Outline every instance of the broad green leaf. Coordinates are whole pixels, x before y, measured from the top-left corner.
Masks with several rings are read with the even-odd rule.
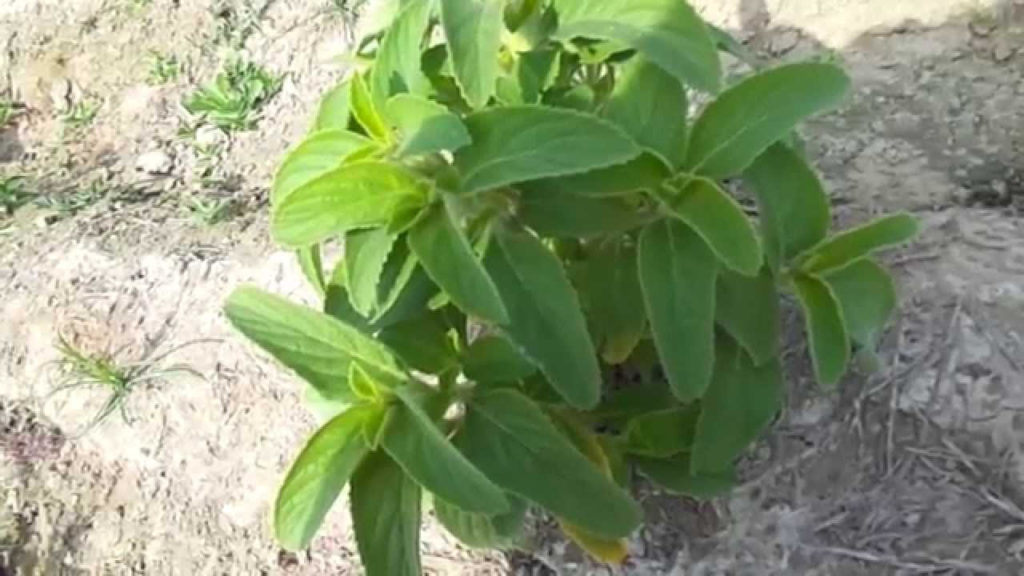
[[[917,220],[909,214],[896,214],[881,218],[860,227],[843,232],[830,238],[810,250],[799,267],[804,271],[815,274],[823,274],[844,267],[855,261],[870,255],[879,250],[906,242],[912,239],[919,232]]]
[[[522,530],[527,510],[526,502],[520,498],[510,494],[505,494],[511,506],[509,512],[491,516],[464,510],[455,505],[438,498],[434,498],[434,510],[437,520],[454,536],[462,543],[472,548],[501,549],[518,547],[522,538]]]
[[[572,405],[581,408],[591,408],[597,404],[600,394],[601,374],[577,296],[567,278],[560,262],[537,238],[524,231],[501,227],[497,231],[485,258],[484,264],[497,286],[511,322],[502,327],[509,338],[537,365],[554,387]]]
[[[351,483],[350,504],[352,520],[361,562],[367,576],[421,576],[419,547],[421,519],[421,489],[385,452],[377,451],[368,455],[353,475]]]
[[[777,272],[795,256],[816,245],[826,237],[831,220],[829,201],[819,178],[803,158],[791,148],[781,143],[776,143],[767,149],[744,173],[743,177],[756,194],[760,211],[759,217],[761,232],[767,263]]]
[[[559,27],[555,37],[565,40],[580,37],[618,41],[631,47],[684,83],[708,92],[717,92],[721,82],[721,69],[717,50],[700,16],[683,0],[555,0],[554,4],[559,16]]]
[[[687,137],[688,98],[679,80],[646,58],[637,56],[625,63],[603,112],[603,116],[621,127],[641,146],[657,154],[670,166],[678,165],[684,160]]]
[[[543,237],[574,238],[589,238],[620,233],[643,225],[651,216],[643,211],[634,199],[615,197],[588,197],[565,192],[553,192],[529,185],[522,186],[518,214],[522,222]]]
[[[332,398],[322,395],[313,386],[306,386],[303,392],[303,401],[306,407],[315,418],[319,424],[326,423],[349,408],[350,403],[337,397]]]
[[[862,259],[836,271],[829,273],[824,279],[840,304],[847,331],[851,339],[859,345],[872,351],[877,346],[885,327],[897,305],[897,296],[891,275],[877,263],[869,259]]]
[[[757,367],[739,345],[727,336],[722,335],[717,339],[715,372],[711,385],[701,403],[701,412],[697,423],[692,452],[691,471],[696,474],[713,474],[732,470],[733,463],[761,433],[774,418],[781,407],[783,384],[781,365],[778,360]]]
[[[715,183],[702,177],[688,181],[682,189],[675,188],[667,201],[676,216],[688,225],[704,239],[722,262],[728,267],[748,276],[756,275],[760,270],[763,260],[761,248],[754,228],[738,203]]]
[[[339,279],[339,276],[344,276],[344,267],[340,265],[335,268],[334,273],[327,286],[323,309],[324,313],[334,318],[366,335],[371,335],[374,331],[367,318],[355,311],[351,304],[343,278]]]
[[[307,547],[322,523],[324,518],[356,468],[367,452],[367,446],[362,431],[363,422],[376,408],[356,407],[334,418],[313,435],[292,465],[277,496],[274,508],[274,528],[276,537],[284,548],[295,551],[301,550]]]
[[[467,102],[474,108],[483,108],[494,94],[498,71],[498,58],[503,28],[503,3],[490,0],[441,0],[441,19],[447,40],[456,80]]]
[[[421,69],[421,51],[429,25],[432,0],[411,0],[405,2],[381,40],[376,55],[370,79],[370,87],[373,100],[378,110],[382,110],[390,97],[397,94],[408,93],[423,95],[427,93],[429,83]]]
[[[230,296],[225,307],[225,312],[231,324],[250,339],[298,374],[327,398],[351,398],[346,383],[350,362],[357,361],[374,376],[390,382],[404,378],[387,349],[358,331],[325,314],[252,287],[240,287]]]
[[[638,275],[636,246],[619,241],[606,242],[583,263],[578,285],[581,298],[602,357],[609,364],[615,365],[625,362],[643,337],[647,323],[643,296]]]
[[[352,112],[358,122],[370,137],[379,142],[388,142],[390,138],[390,131],[379,110],[367,85],[366,81],[362,75],[356,73],[350,81],[350,104]]]
[[[840,305],[829,286],[814,276],[798,275],[792,280],[804,314],[812,361],[818,382],[826,388],[834,387],[845,372],[850,357],[850,344],[845,322]]]
[[[471,380],[480,383],[499,383],[520,381],[535,373],[537,369],[509,340],[499,334],[493,334],[478,338],[464,351],[461,360],[465,376]]]
[[[408,94],[401,94],[390,99],[386,106],[387,117],[395,126],[401,136],[401,143],[397,151],[397,155],[406,157],[434,153],[445,150],[454,151],[470,144],[471,140],[465,126],[459,118],[444,107],[425,98]]]
[[[816,114],[834,109],[840,105],[850,88],[850,80],[840,68],[827,63],[801,63],[786,65],[758,73],[727,89],[706,108],[696,121],[692,130],[685,167],[688,171],[716,179],[727,178],[741,173],[770,145],[784,138],[801,121]]]
[[[385,264],[396,240],[395,236],[388,233],[383,227],[365,230],[352,230],[345,235],[344,256],[343,264],[346,272],[348,296],[353,308],[362,316],[367,317],[378,307],[378,288]]]
[[[394,390],[402,402],[396,405],[382,437],[383,447],[402,467],[409,475],[430,492],[468,511],[490,514],[499,514],[509,511],[509,505],[502,491],[453,446],[430,417],[405,388]]]
[[[780,296],[770,270],[766,267],[756,277],[749,277],[724,269],[719,271],[716,295],[716,322],[745,349],[757,365],[762,365],[776,358],[779,354],[781,325],[779,305]]]
[[[336,130],[347,131],[351,117],[350,96],[351,88],[347,79],[330,90],[322,97],[312,130],[316,132],[328,130]]]
[[[690,401],[701,397],[710,382],[714,360],[714,334],[715,288],[718,266],[714,256],[703,239],[684,224],[672,219],[665,219],[646,227],[640,237],[639,256],[639,275],[654,341],[668,380],[676,396],[682,401]]]
[[[358,134],[344,130],[328,130],[312,134],[288,154],[277,172],[271,193],[271,201],[274,205],[280,202],[292,192],[325,174],[342,166],[351,155],[372,144],[370,140]]]
[[[395,213],[413,206],[423,206],[426,202],[428,189],[414,174],[399,166],[378,162],[361,162],[342,167],[327,173],[293,191],[274,208],[272,219],[273,232],[277,241],[287,246],[301,248],[321,241],[331,236],[351,230],[385,225]]]
[[[462,191],[472,193],[519,182],[583,172],[626,162],[639,154],[640,150],[626,134],[612,124],[594,117],[568,110],[529,106],[512,106],[475,112],[464,119],[474,143],[456,153],[456,165],[462,176]]]
[[[761,65],[757,57],[745,46],[741,42],[726,31],[712,24],[706,23],[713,42],[720,51],[727,53],[731,55],[754,70],[760,69]]]
[[[429,208],[427,213],[410,231],[408,237],[409,247],[416,255],[428,274],[444,291],[455,305],[468,314],[498,324],[508,323],[508,313],[495,285],[480,262],[462,231],[453,220],[446,203],[442,201]]]
[[[671,174],[669,168],[653,154],[645,152],[628,162],[569,176],[539,180],[528,183],[524,187],[537,193],[547,193],[551,194],[564,193],[589,197],[622,196],[645,190],[656,190]]]
[[[669,491],[699,499],[708,499],[726,494],[736,483],[735,469],[730,468],[711,473],[695,473],[691,471],[691,454],[683,452],[667,459],[634,456],[630,460],[642,474],[661,487]]]
[[[553,83],[557,75],[559,62],[558,51],[551,49],[540,49],[518,54],[515,70],[516,76],[515,84],[519,91],[519,100],[525,104],[535,104],[539,103],[543,94]]]
[[[411,319],[423,313],[431,299],[437,294],[437,287],[428,277],[404,243],[399,243],[395,248],[385,267],[380,286],[381,300],[382,304],[374,318],[374,325],[383,328]],[[404,257],[398,258],[402,254],[396,254],[400,249],[405,251]]]
[[[597,535],[609,538],[625,537],[638,527],[642,518],[639,506],[633,501],[570,443],[535,404],[517,392],[505,389],[478,394],[469,402],[462,430],[457,435],[455,441],[463,452],[477,467],[507,490],[539,504],[561,518]]]
[[[668,408],[641,415],[630,420],[625,436],[625,451],[630,454],[660,458],[666,458],[691,449],[701,406],[694,404],[690,405]]]
[[[388,347],[411,368],[427,374],[440,374],[458,366],[458,356],[451,338],[448,333],[448,327],[437,312],[395,324],[380,331],[377,338]]]
[[[326,295],[326,284],[322,267],[321,252],[321,248],[318,244],[309,247],[297,250],[296,255],[301,271],[321,299]]]

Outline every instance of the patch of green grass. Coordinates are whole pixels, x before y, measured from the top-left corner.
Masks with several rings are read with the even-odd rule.
[[[187,98],[184,104],[185,109],[192,115],[225,131],[238,131],[252,129],[258,123],[260,110],[280,91],[283,81],[282,77],[274,75],[260,66],[250,62],[235,59],[228,62],[213,83],[200,88]]]
[[[150,65],[147,80],[150,85],[165,85],[175,82],[180,76],[182,71],[182,67],[181,63],[175,55],[165,55],[155,51],[150,51]]]
[[[61,120],[66,130],[73,132],[79,132],[90,126],[95,120],[98,114],[100,106],[95,102],[87,100],[82,100],[72,104],[66,112],[61,116]]]
[[[187,373],[201,377],[192,369],[184,365],[163,366],[164,359],[181,347],[155,357],[148,357],[139,362],[122,364],[113,354],[89,354],[62,335],[58,337],[57,350],[60,356],[57,362],[59,377],[58,385],[51,391],[50,395],[82,389],[99,389],[108,391],[108,397],[80,433],[84,433],[101,423],[116,412],[120,413],[124,422],[129,423],[125,405],[129,396],[141,386],[177,373]]]
[[[10,216],[19,208],[36,196],[25,188],[26,180],[23,176],[15,175],[13,176],[0,176],[0,208],[5,215]]]

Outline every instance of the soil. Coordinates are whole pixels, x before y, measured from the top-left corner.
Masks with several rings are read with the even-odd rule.
[[[25,175],[29,191],[58,202],[45,209],[28,203],[0,226],[0,574],[360,574],[345,505],[337,505],[310,551],[294,555],[278,549],[269,533],[266,510],[291,456],[317,424],[303,407],[296,380],[229,330],[219,308],[225,296],[240,283],[252,283],[285,296],[313,301],[291,256],[269,243],[265,211],[267,188],[280,155],[306,132],[317,98],[344,73],[344,53],[352,38],[353,15],[329,0],[8,0],[0,4],[0,92],[25,105],[10,127],[0,130],[0,175]],[[786,411],[743,463],[741,486],[729,497],[701,503],[640,488],[649,524],[630,541],[630,560],[616,569],[590,564],[542,518],[534,520],[531,549],[506,555],[465,550],[431,522],[424,530],[424,566],[430,574],[822,574],[1024,574],[1024,54],[1024,3],[1019,0],[705,0],[695,4],[765,59],[836,58],[854,77],[855,94],[841,111],[812,121],[803,132],[830,189],[837,221],[844,226],[883,212],[907,210],[920,218],[925,232],[913,245],[885,257],[898,275],[904,302],[884,341],[876,371],[853,371],[834,393],[814,387],[796,317],[786,355],[790,385]],[[181,101],[237,51],[286,79],[255,129],[228,136],[206,129],[191,137]],[[120,414],[88,427],[105,396],[82,388],[55,394],[59,335],[86,350],[169,371],[130,392]],[[154,53],[178,57],[184,73],[165,85],[146,82]],[[209,225],[194,210],[196,199],[230,206],[227,221]],[[62,117],[84,105],[96,110],[95,119],[74,130]],[[83,195],[91,200],[73,216],[53,207]]]

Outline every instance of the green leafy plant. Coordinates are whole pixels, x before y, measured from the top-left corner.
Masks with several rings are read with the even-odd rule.
[[[831,235],[829,203],[819,178],[793,144],[798,122],[841,105],[851,82],[833,64],[808,62],[760,69],[724,88],[718,49],[735,50],[682,0],[410,0],[392,12],[389,22],[359,46],[371,66],[325,95],[311,135],[284,159],[272,192],[272,233],[277,242],[297,251],[301,268],[324,299],[320,311],[245,286],[227,301],[226,315],[239,330],[306,381],[312,406],[327,421],[303,449],[285,479],[274,508],[274,529],[283,546],[306,548],[343,486],[349,485],[355,536],[369,575],[419,574],[418,538],[424,494],[430,494],[438,521],[469,546],[514,547],[528,507],[553,514],[567,535],[600,560],[618,563],[628,553],[625,540],[641,523],[641,510],[627,492],[635,473],[673,492],[706,498],[727,491],[735,479],[735,462],[778,414],[785,390],[780,351],[780,300],[791,294],[804,312],[814,368],[822,385],[831,390],[845,372],[852,349],[873,350],[896,304],[893,282],[872,255],[915,235],[915,220],[900,214]],[[635,384],[603,377],[621,363],[649,372],[656,363],[665,377],[647,376]],[[758,204],[752,220],[721,183],[739,179]],[[342,236],[346,252],[331,268],[322,261],[321,245]],[[690,96],[700,92],[710,102],[691,115]]]
[[[181,74],[182,68],[181,63],[175,55],[165,55],[155,51],[150,51],[150,63],[147,80],[150,85],[163,85],[175,82]]]
[[[19,208],[35,197],[35,194],[25,189],[26,178],[18,175],[11,176],[0,176],[0,205],[3,215],[10,216]]]
[[[279,92],[283,81],[281,77],[273,75],[257,64],[236,59],[227,62],[223,70],[212,84],[200,88],[186,99],[184,106],[189,113],[225,131],[238,131],[251,129],[258,123],[260,110]]]

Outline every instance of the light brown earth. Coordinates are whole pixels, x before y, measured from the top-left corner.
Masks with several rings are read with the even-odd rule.
[[[26,174],[35,193],[65,197],[95,184],[106,196],[72,218],[57,220],[46,210],[27,205],[0,225],[0,574],[360,574],[344,507],[339,504],[311,551],[297,556],[280,551],[268,533],[267,506],[292,455],[315,424],[302,406],[295,380],[228,330],[219,304],[238,283],[251,282],[293,298],[310,298],[291,256],[273,248],[266,235],[267,184],[281,153],[306,131],[315,101],[341,74],[352,21],[328,0],[57,0],[7,0],[0,4],[0,90],[29,106],[11,128],[0,131],[0,175]],[[466,551],[433,525],[424,534],[425,565],[432,574],[1000,574],[1024,574],[1024,25],[1024,1],[960,0],[707,0],[697,3],[709,18],[735,32],[763,57],[790,60],[830,52],[846,64],[857,86],[846,108],[807,126],[809,148],[830,185],[838,221],[853,224],[881,211],[908,210],[920,217],[926,231],[914,245],[887,258],[897,271],[905,302],[885,341],[878,373],[850,375],[836,394],[812,386],[800,338],[791,339],[789,407],[743,465],[743,484],[731,497],[704,503],[641,491],[650,524],[631,540],[631,560],[616,570],[589,564],[539,519],[531,551],[507,555]],[[227,30],[250,58],[287,78],[256,130],[228,137],[205,131],[200,141],[219,145],[210,184],[201,182],[202,156],[180,132],[183,96],[212,77],[229,49],[217,30]],[[101,396],[81,391],[52,395],[58,333],[93,351],[112,351],[128,363],[175,350],[161,365],[187,365],[196,375],[176,373],[136,391],[127,399],[127,423],[117,416],[82,434]],[[184,208],[192,197],[229,201],[238,214],[227,223],[205,226]],[[151,50],[186,61],[184,77],[166,87],[146,84]],[[96,121],[76,134],[62,130],[61,113],[80,101],[99,105]]]

